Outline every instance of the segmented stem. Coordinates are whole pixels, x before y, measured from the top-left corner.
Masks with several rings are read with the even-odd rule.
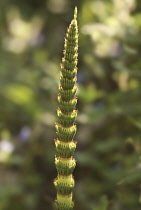
[[[62,58],[61,69],[59,89],[58,102],[59,106],[57,111],[58,121],[55,126],[58,138],[55,140],[55,144],[58,155],[55,159],[55,163],[58,175],[54,182],[55,187],[57,191],[57,198],[55,204],[57,210],[73,210],[72,192],[74,185],[74,179],[72,173],[75,167],[76,163],[75,159],[72,156],[75,150],[76,146],[76,141],[75,143],[74,138],[76,131],[76,126],[74,122],[77,115],[77,111],[75,108],[77,102],[76,93],[77,88],[76,81],[77,80],[76,76],[77,72],[78,42],[78,38],[77,15],[77,8],[75,8],[74,14],[74,18],[71,22],[67,31],[65,40],[64,49],[64,53],[63,51],[64,57]]]

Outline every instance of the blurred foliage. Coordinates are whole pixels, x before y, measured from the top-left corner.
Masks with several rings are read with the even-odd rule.
[[[141,58],[141,7],[140,0],[81,0],[76,1],[54,0],[10,0],[0,1],[0,210],[54,210],[55,191],[52,180],[56,177],[54,162],[55,149],[54,144],[55,133],[54,124],[56,119],[57,99],[57,89],[59,74],[59,67],[62,55],[64,35],[72,17],[74,6],[78,6],[79,24],[79,42],[78,103],[79,114],[77,120],[78,130],[76,138],[78,145],[75,154],[77,161],[77,166],[74,173],[76,184],[74,192],[75,210],[140,210],[141,159],[141,144],[140,140],[141,132]]]

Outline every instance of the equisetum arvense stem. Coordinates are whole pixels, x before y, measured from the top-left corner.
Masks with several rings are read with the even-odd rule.
[[[66,34],[64,49],[62,61],[61,65],[60,82],[59,87],[58,102],[59,106],[57,110],[58,123],[55,124],[55,126],[58,138],[55,140],[55,144],[58,155],[55,159],[55,163],[58,174],[54,182],[55,187],[57,192],[57,196],[55,204],[57,210],[72,210],[74,205],[72,198],[72,193],[74,186],[74,179],[72,174],[74,169],[76,165],[76,161],[72,156],[75,150],[76,146],[76,142],[74,141],[74,137],[76,132],[76,128],[75,119],[77,115],[77,110],[75,109],[77,101],[76,95],[77,87],[76,83],[77,77],[77,64],[78,60],[77,59],[78,55],[77,50],[78,52],[78,38],[77,15],[77,8],[75,8],[74,13],[74,17],[70,24]]]

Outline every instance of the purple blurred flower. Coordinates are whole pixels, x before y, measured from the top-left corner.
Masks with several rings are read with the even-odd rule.
[[[105,108],[106,104],[105,105],[104,101],[100,100],[96,101],[95,101],[93,105],[93,108],[96,109],[101,109]]]
[[[84,79],[84,77],[82,73],[78,72],[77,75],[77,83],[83,83]]]
[[[19,135],[21,141],[26,142],[28,141],[31,133],[31,129],[27,126],[26,126],[22,127],[22,128]]]
[[[45,39],[43,34],[41,32],[37,32],[33,34],[31,38],[30,43],[33,47],[37,47],[41,46],[44,42]]]

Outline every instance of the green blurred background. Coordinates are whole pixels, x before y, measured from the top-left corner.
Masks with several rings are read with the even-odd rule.
[[[141,169],[141,162],[140,158],[141,148],[141,56],[141,4],[139,0],[35,0],[5,0],[0,2],[0,210],[54,210],[54,201],[56,194],[53,183],[57,173],[54,164],[54,157],[56,153],[54,143],[56,137],[54,125],[56,118],[57,100],[59,75],[65,32],[73,16],[74,7],[78,5],[79,41],[79,59],[78,84],[79,88],[77,108],[79,112],[77,122],[78,131],[75,139],[78,143],[75,155],[77,166],[74,172],[76,183],[74,191],[75,210],[141,210],[140,199]]]

